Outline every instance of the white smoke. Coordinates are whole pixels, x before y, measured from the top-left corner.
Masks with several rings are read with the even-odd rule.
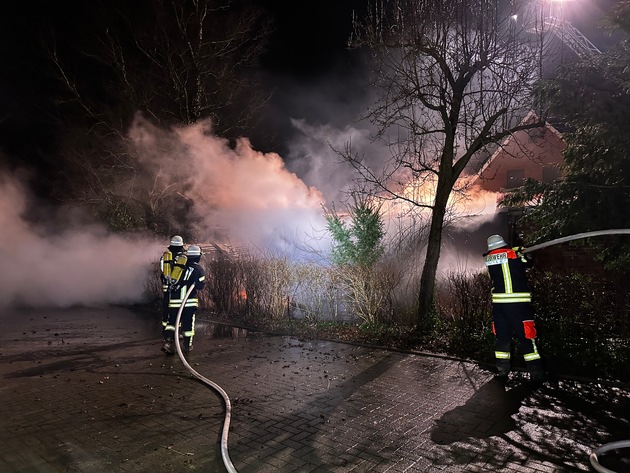
[[[253,149],[248,139],[240,138],[233,147],[227,140],[213,134],[209,123],[205,122],[169,130],[161,130],[139,117],[135,122],[129,134],[144,163],[153,168],[161,167],[180,175],[180,181],[186,183],[181,192],[192,202],[194,213],[201,218],[194,232],[200,243],[225,243],[294,258],[308,257],[309,245],[325,227],[322,208],[325,200],[321,192],[313,186],[309,186],[297,175],[286,168],[283,160],[277,153],[264,153]],[[217,238],[227,241],[212,241]]]
[[[231,243],[279,256],[287,256],[294,259],[319,258],[329,247],[330,241],[323,236],[325,225],[322,207],[326,200],[317,188],[305,184],[296,174],[289,171],[278,154],[257,152],[244,137],[232,147],[227,141],[214,135],[206,122],[163,131],[138,116],[127,135],[133,145],[139,163],[154,183],[162,173],[177,172],[184,185],[180,190],[192,203],[194,213],[201,218],[195,231],[201,241],[186,243],[210,243],[215,235],[221,234]],[[158,275],[158,259],[168,243],[151,237],[110,234],[99,224],[91,222],[78,209],[70,207],[53,211],[34,208],[26,185],[22,185],[17,176],[6,173],[0,176],[0,191],[3,197],[0,207],[0,235],[3,241],[0,257],[4,263],[0,276],[0,306],[23,305],[38,307],[62,307],[114,303],[142,302],[147,282]],[[130,185],[137,187],[143,184],[135,179]],[[146,196],[155,190],[147,188]]]
[[[368,122],[355,120],[352,125],[337,127],[328,123],[321,125],[310,123],[305,119],[295,119],[291,121],[296,131],[289,142],[288,166],[310,184],[320,189],[328,202],[344,202],[353,186],[353,182],[358,176],[350,166],[343,162],[339,153],[350,143],[355,155],[362,157],[364,163],[374,169],[376,176],[389,158],[391,151],[381,142],[372,140],[373,130]],[[439,269],[441,273],[468,269],[475,270],[482,267],[483,262],[480,256],[485,250],[485,241],[490,232],[504,231],[503,227],[496,224],[497,214],[497,193],[483,190],[478,184],[470,183],[472,176],[466,176],[459,185],[467,189],[460,193],[453,193],[450,201],[451,207],[443,240]],[[396,205],[390,203],[383,207],[386,238],[391,243],[395,243],[400,234],[424,232],[420,227],[428,224],[428,212],[418,208],[414,209],[408,204],[400,202]],[[432,198],[430,183],[425,190],[427,204]],[[411,239],[415,244],[419,244],[418,239]]]
[[[0,204],[0,258],[4,266],[0,274],[0,307],[16,304],[37,307],[63,307],[109,303],[131,303],[142,301],[151,264],[155,265],[159,256],[158,243],[149,239],[139,241],[107,233],[99,224],[74,224],[68,214],[49,214],[50,221],[29,222],[25,218],[28,197],[27,192],[14,175],[0,176],[0,188],[3,198]],[[54,218],[62,219],[65,229],[59,230],[59,222],[52,222]]]

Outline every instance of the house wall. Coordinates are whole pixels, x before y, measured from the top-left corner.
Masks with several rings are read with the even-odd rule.
[[[566,146],[559,133],[550,126],[537,129],[523,130],[516,133],[498,150],[493,155],[481,171],[478,183],[484,190],[495,192],[503,192],[508,189],[520,186],[526,178],[532,178],[544,182],[550,182],[560,176],[559,166],[562,162],[562,152]]]

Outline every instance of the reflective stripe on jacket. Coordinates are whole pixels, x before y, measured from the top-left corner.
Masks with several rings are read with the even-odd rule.
[[[531,302],[531,292],[527,279],[526,271],[531,265],[531,261],[518,252],[516,248],[509,248],[505,247],[490,251],[484,255],[484,260],[493,284],[492,295],[492,303],[514,303]]]
[[[199,300],[197,296],[197,291],[202,289],[205,284],[205,273],[202,267],[197,263],[193,263],[187,266],[180,279],[180,287],[170,293],[169,308],[177,308],[181,307],[183,301],[191,285],[195,285],[191,293],[185,304],[185,307],[199,307]]]

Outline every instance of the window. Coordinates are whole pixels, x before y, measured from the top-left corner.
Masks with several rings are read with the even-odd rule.
[[[507,180],[506,189],[512,189],[523,185],[525,176],[524,169],[515,169],[507,171]]]

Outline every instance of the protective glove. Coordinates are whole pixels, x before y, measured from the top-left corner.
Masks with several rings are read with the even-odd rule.
[[[514,247],[513,249],[516,253],[517,257],[519,258],[525,263],[531,264],[531,255],[523,253],[525,249],[525,247],[519,246],[518,247]]]

